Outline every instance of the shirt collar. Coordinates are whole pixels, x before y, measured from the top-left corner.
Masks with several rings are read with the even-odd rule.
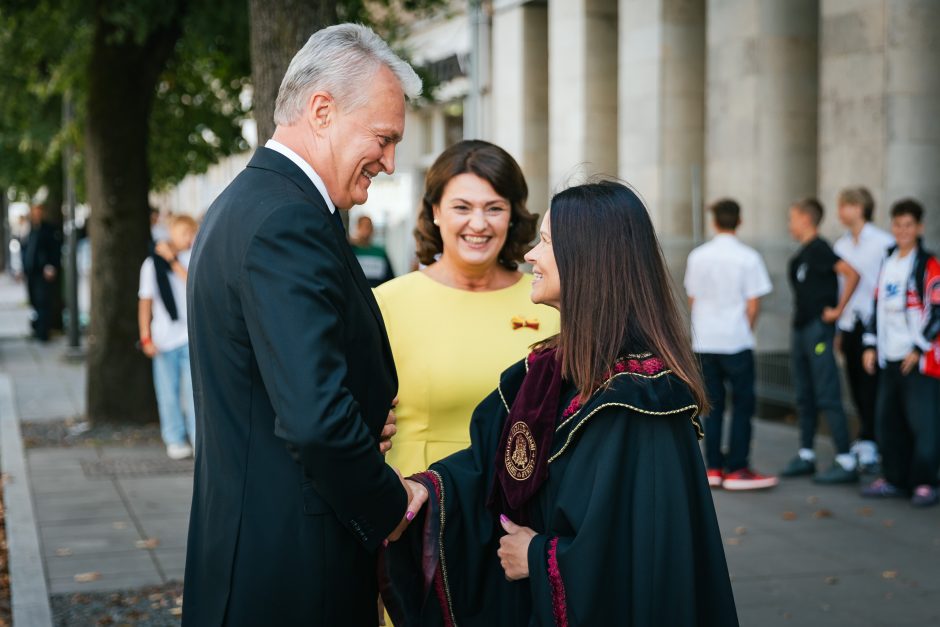
[[[289,159],[301,169],[308,177],[320,193],[327,205],[331,213],[335,213],[336,209],[328,193],[325,185],[323,181],[309,163],[288,147],[273,139],[269,139],[264,146],[281,154]]]

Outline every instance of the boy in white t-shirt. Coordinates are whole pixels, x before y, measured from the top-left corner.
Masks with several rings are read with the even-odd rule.
[[[740,207],[734,200],[724,199],[711,205],[716,233],[714,239],[690,252],[684,282],[690,305],[692,318],[693,348],[700,361],[707,393],[713,409],[705,418],[705,448],[709,486],[732,490],[749,490],[773,487],[779,482],[776,477],[759,474],[751,468],[749,460],[752,428],[751,421],[756,408],[753,329],[759,313],[760,298],[771,292],[772,286],[764,263],[759,253],[738,240],[734,234],[740,223]],[[732,396],[732,415],[728,453],[722,452],[722,426],[726,395],[726,384],[730,385]]]
[[[195,220],[188,216],[177,216],[171,221],[168,241],[156,242],[154,253],[143,262],[140,273],[138,316],[141,350],[153,360],[154,383],[161,425],[161,435],[170,459],[181,459],[191,456],[195,439],[195,419],[186,312],[186,282],[190,253],[198,226]]]

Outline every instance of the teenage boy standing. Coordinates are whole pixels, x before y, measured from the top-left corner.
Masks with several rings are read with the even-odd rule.
[[[791,236],[802,245],[789,264],[789,277],[795,300],[793,324],[791,332],[791,371],[795,383],[800,431],[800,450],[781,473],[784,478],[815,474],[814,481],[823,485],[858,482],[857,461],[850,451],[847,420],[842,403],[839,376],[833,352],[835,323],[843,313],[859,281],[859,275],[848,263],[837,256],[828,243],[817,234],[823,215],[823,208],[817,199],[809,198],[791,205],[789,212],[789,228]],[[835,461],[830,468],[817,474],[814,442],[819,410],[825,414],[837,453]],[[838,276],[845,281],[840,298]]]
[[[877,474],[878,456],[874,416],[876,403],[877,371],[869,374],[862,366],[863,335],[872,315],[879,270],[886,251],[895,244],[893,236],[871,224],[875,202],[865,187],[853,187],[842,190],[838,197],[838,218],[848,230],[833,245],[835,253],[850,264],[860,275],[859,283],[837,325],[836,347],[843,355],[849,387],[858,413],[859,423],[858,438],[851,449],[858,459],[860,472],[867,474]]]
[[[911,495],[911,505],[922,507],[936,505],[940,500],[937,489],[937,474],[940,467],[940,304],[940,262],[921,245],[923,209],[916,201],[908,199],[897,202],[892,209],[892,230],[897,242],[883,265],[878,284],[874,315],[865,337],[864,367],[870,372],[875,371],[877,361],[882,369],[879,384],[876,417],[882,451],[883,476],[863,490],[863,496],[880,497]]]
[[[777,486],[778,478],[759,474],[750,467],[749,461],[753,414],[756,406],[753,332],[760,309],[760,298],[771,292],[772,287],[764,262],[758,253],[738,240],[735,234],[740,222],[740,207],[733,199],[722,199],[711,206],[716,234],[712,240],[692,251],[688,258],[685,281],[692,316],[693,348],[700,361],[711,409],[705,420],[705,445],[709,486],[732,490],[750,490]],[[732,415],[728,455],[722,452],[722,426],[726,395],[726,384],[730,384],[732,397]]]

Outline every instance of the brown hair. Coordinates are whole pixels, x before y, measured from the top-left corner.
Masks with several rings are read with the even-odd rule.
[[[896,202],[892,207],[890,213],[891,217],[895,218],[903,215],[907,215],[913,218],[916,223],[922,223],[924,211],[923,206],[917,201],[911,198],[906,198]]]
[[[449,147],[438,157],[426,175],[424,192],[415,230],[416,253],[420,262],[428,265],[434,263],[435,256],[443,252],[443,243],[439,229],[433,222],[433,207],[440,203],[444,190],[449,181],[460,174],[471,173],[489,182],[497,194],[509,201],[511,209],[509,233],[498,258],[498,263],[511,270],[517,269],[536,234],[538,215],[530,213],[526,207],[528,191],[524,176],[517,162],[503,149],[491,143],[480,140],[464,140]]]
[[[844,189],[838,194],[837,202],[839,206],[848,204],[860,206],[862,208],[865,221],[870,222],[873,218],[873,214],[875,206],[874,200],[870,192],[865,187],[859,186]]]
[[[818,227],[822,221],[824,214],[824,210],[822,205],[816,198],[808,197],[794,203],[791,207],[810,217],[814,225]]]
[[[740,207],[736,201],[727,198],[716,201],[710,208],[718,227],[724,230],[734,230],[740,225]]]
[[[636,193],[625,185],[614,181],[602,181],[568,188],[553,197],[550,208],[552,237],[561,286],[561,331],[541,347],[558,346],[564,376],[575,384],[585,401],[623,354],[651,351],[688,386],[701,412],[707,411],[708,403],[698,363],[693,354],[689,335],[681,316],[663,254],[646,208]]]

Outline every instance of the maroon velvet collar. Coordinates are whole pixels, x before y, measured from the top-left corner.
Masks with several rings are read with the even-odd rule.
[[[495,461],[495,477],[487,506],[495,513],[504,514],[517,523],[524,524],[530,522],[526,505],[548,477],[548,461],[559,407],[562,388],[562,370],[555,348],[531,353],[527,360],[528,370],[512,405],[505,423]]]

